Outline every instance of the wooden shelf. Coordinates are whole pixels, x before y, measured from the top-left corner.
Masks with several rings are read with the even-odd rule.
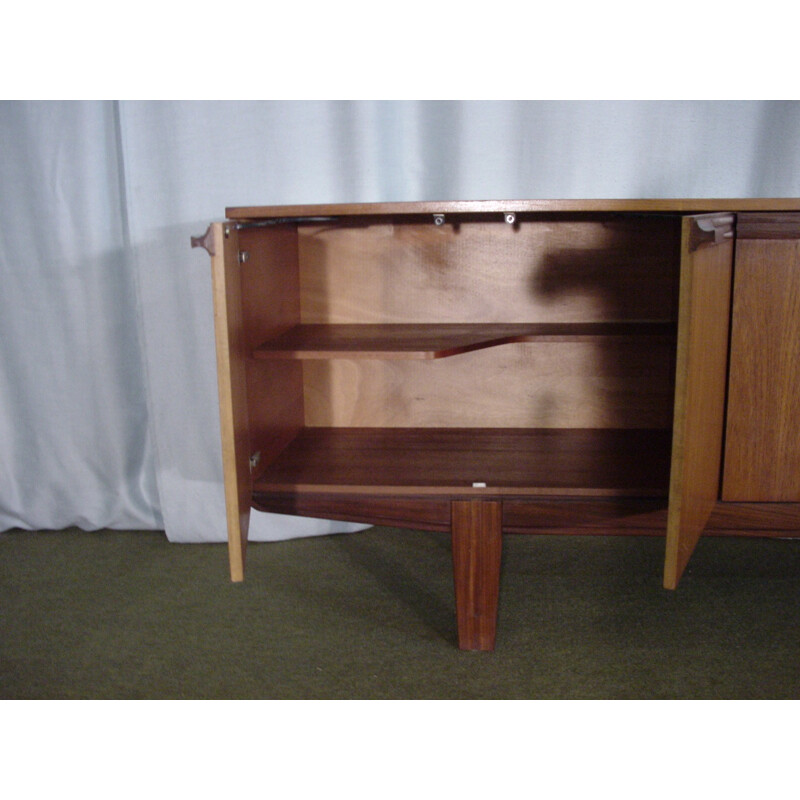
[[[306,428],[254,481],[253,492],[314,492],[367,494],[595,496],[656,497],[668,494],[671,432],[667,430],[614,429],[326,428]]]
[[[628,322],[566,323],[426,324],[301,324],[264,343],[253,352],[253,357],[260,359],[322,359],[345,358],[380,359],[435,359],[516,342],[549,342],[594,340],[599,338],[624,340],[634,337],[669,340],[675,337],[676,325],[669,322],[634,321]]]

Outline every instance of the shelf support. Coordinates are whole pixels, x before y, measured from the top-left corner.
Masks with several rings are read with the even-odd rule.
[[[502,503],[498,501],[468,500],[458,500],[451,503],[451,523],[454,581],[459,648],[463,650],[493,651],[495,644],[502,545]]]

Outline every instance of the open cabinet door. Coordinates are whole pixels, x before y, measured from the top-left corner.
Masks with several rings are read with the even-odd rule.
[[[725,401],[729,324],[734,243],[733,233],[734,219],[729,213],[685,217],[682,222],[678,333],[674,421],[664,582],[665,588],[675,589],[719,497]]]
[[[228,546],[231,580],[242,581],[244,577],[244,564],[251,505],[250,450],[242,310],[238,234],[235,228],[225,223],[212,223],[203,243],[211,254],[216,349],[224,481],[228,535]]]

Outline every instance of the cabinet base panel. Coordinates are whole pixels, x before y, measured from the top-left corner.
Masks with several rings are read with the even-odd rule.
[[[571,535],[666,535],[667,505],[665,498],[604,498],[585,500],[566,498],[533,499],[526,497],[503,497],[502,529],[504,533]],[[374,496],[316,493],[280,493],[254,492],[252,500],[253,508],[266,512],[394,527],[446,532],[450,530],[451,500],[474,499],[467,496],[439,497],[407,495]],[[738,503],[718,502],[712,514],[704,535],[774,536],[785,537],[800,536],[800,503]]]

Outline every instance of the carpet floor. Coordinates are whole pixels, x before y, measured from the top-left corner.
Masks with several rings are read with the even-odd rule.
[[[702,540],[677,591],[668,593],[660,585],[664,541],[659,537],[505,536],[496,652],[461,652],[456,645],[449,537],[444,534],[376,527],[360,533],[249,546],[246,582],[235,585],[228,580],[225,545],[171,545],[161,532],[7,532],[0,535],[0,694],[1,698],[462,699],[795,699],[800,693],[800,541],[710,537]]]

